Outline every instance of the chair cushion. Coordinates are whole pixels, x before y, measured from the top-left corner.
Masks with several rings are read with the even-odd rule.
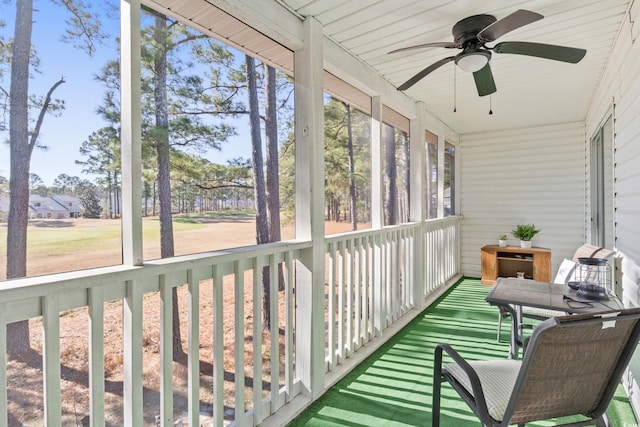
[[[502,420],[511,395],[521,366],[521,362],[516,360],[492,360],[490,361],[474,361],[469,363],[478,375],[484,395],[488,411],[492,418],[498,421]],[[467,375],[461,367],[455,363],[452,363],[443,365],[443,371],[448,372],[452,376],[473,396],[471,383]]]

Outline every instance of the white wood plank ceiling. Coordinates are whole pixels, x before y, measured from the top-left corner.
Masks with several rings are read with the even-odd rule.
[[[322,24],[325,35],[375,70],[396,87],[433,62],[458,53],[458,49],[431,48],[388,54],[393,49],[431,42],[453,41],[451,30],[456,22],[471,15],[490,14],[500,19],[519,9],[527,9],[542,14],[544,19],[514,30],[488,46],[505,41],[526,41],[584,48],[588,52],[580,63],[572,64],[518,55],[494,54],[490,62],[498,92],[490,96],[478,97],[472,74],[457,69],[454,86],[454,62],[448,63],[424,78],[405,93],[414,99],[423,101],[429,111],[459,134],[577,121],[583,121],[623,21],[634,0],[484,0],[258,0],[267,3],[277,3],[299,17],[313,16]],[[290,68],[290,56],[265,42],[270,39],[250,41],[257,31],[245,28],[244,33],[231,35],[225,29],[202,26],[252,51],[275,49],[274,63]],[[151,0],[194,22],[229,22],[218,17],[214,20],[196,17],[215,13],[205,1]],[[490,106],[494,114],[489,115]]]

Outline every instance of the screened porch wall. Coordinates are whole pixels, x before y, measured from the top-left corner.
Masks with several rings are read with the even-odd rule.
[[[518,223],[533,223],[542,231],[532,239],[533,246],[547,247],[552,250],[552,277],[564,258],[572,258],[574,252],[585,240],[584,214],[585,204],[584,173],[584,125],[577,122],[503,131],[461,135],[461,212],[464,216],[462,228],[462,268],[466,275],[480,278],[480,247],[486,244],[497,244],[499,234],[507,234],[509,245],[519,245],[519,241],[510,234]]]
[[[617,37],[612,54],[596,92],[588,113],[586,123],[586,136],[591,137],[609,113],[613,115],[613,194],[609,196],[613,204],[614,244],[620,255],[618,278],[621,282],[624,302],[627,306],[640,306],[640,234],[639,220],[640,214],[640,170],[638,163],[640,152],[640,47],[637,41],[640,34],[640,27],[637,23],[640,18],[640,7],[636,4],[632,4],[629,10],[629,18],[625,19]],[[629,397],[636,414],[640,414],[640,387],[636,379],[640,377],[640,358],[637,353],[630,366],[630,374],[623,379],[630,390]]]

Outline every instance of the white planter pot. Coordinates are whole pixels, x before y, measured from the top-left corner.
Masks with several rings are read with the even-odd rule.
[[[531,245],[531,241],[528,241],[520,240],[520,244],[521,248],[531,248],[532,244]]]
[[[507,241],[505,240],[499,240],[498,243],[499,243],[499,247],[507,247]]]

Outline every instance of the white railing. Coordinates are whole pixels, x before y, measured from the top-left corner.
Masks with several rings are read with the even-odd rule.
[[[92,425],[173,425],[179,417],[185,425],[258,425],[306,390],[296,376],[295,291],[296,264],[312,243],[293,241],[151,261],[140,267],[119,266],[0,282],[0,427],[16,423],[31,425],[82,425],[89,418]],[[448,219],[409,224],[326,237],[326,358],[328,371],[386,329],[459,271],[459,219]],[[30,357],[11,359],[6,358],[6,324],[28,319],[31,328],[33,353]],[[177,289],[185,355],[179,363],[172,363],[172,290]],[[71,348],[65,343],[70,336],[81,336],[85,348]],[[263,274],[267,272],[270,300],[263,304]],[[66,364],[74,357],[84,359],[84,367],[71,369]],[[263,328],[264,306],[269,307],[272,321],[269,328]]]
[[[76,421],[89,415],[93,425],[154,425],[163,420],[162,425],[174,425],[174,418],[181,418],[187,425],[200,426],[202,415],[220,426],[234,419],[237,425],[255,425],[277,410],[298,393],[293,356],[293,277],[295,262],[308,243],[288,242],[207,254],[192,255],[148,262],[142,267],[121,266],[2,282],[0,286],[0,347],[4,362],[0,371],[1,410],[0,425],[7,425],[7,407],[21,413],[45,411],[40,418],[25,420],[26,425],[76,425]],[[30,319],[32,333],[39,334],[37,326],[42,325],[42,389],[30,389],[32,382],[20,377],[21,360],[7,362],[5,356],[6,341],[5,324]],[[85,316],[89,326],[86,332],[88,382],[85,389],[75,387],[71,392],[60,386],[68,380],[61,375],[61,353],[70,354],[74,349],[62,349],[61,325],[69,318],[79,319]],[[175,376],[172,361],[172,288],[178,288],[186,309],[186,335],[187,406],[179,407],[173,400]],[[105,348],[113,331],[105,329],[105,317],[115,304],[121,312],[121,349]],[[277,295],[270,303],[272,321],[270,329],[263,332],[262,267],[269,267],[271,295]],[[149,348],[156,346],[161,361],[155,382],[160,386],[152,391],[145,364],[150,363]],[[91,407],[73,414],[62,403],[80,395],[90,396]],[[122,383],[122,392],[111,408],[113,390],[105,390],[105,379]],[[211,323],[213,342],[200,342],[201,322]],[[158,320],[155,328],[161,339],[148,338],[145,315]],[[114,380],[110,372],[105,372],[105,362],[119,359],[121,366],[109,369],[122,374]],[[283,266],[284,290],[278,292],[278,264]],[[210,357],[204,361],[199,352],[190,349],[210,348]],[[203,362],[212,366],[210,374],[200,374],[200,366]],[[211,319],[200,317],[206,305],[210,305]],[[154,394],[161,396],[149,400],[160,401],[154,406],[147,401]],[[158,306],[157,312],[149,313],[147,305]],[[207,295],[209,301],[202,301],[202,295]],[[119,357],[114,357],[113,351],[121,352]]]
[[[424,224],[423,235],[424,261],[425,271],[424,276],[423,297],[426,298],[434,291],[440,287],[457,274],[460,273],[461,268],[460,263],[460,217],[451,216],[444,219],[429,220]]]
[[[447,280],[459,273],[459,220],[456,216],[445,219],[431,220],[424,223],[410,223],[377,230],[366,230],[331,236],[325,239],[326,249],[326,370],[331,370],[364,345],[415,306],[421,307],[421,302],[435,290],[445,284]],[[423,274],[415,274],[418,267],[424,267]],[[415,251],[415,244],[423,244],[420,251]],[[415,253],[423,253],[423,259],[417,259]]]

